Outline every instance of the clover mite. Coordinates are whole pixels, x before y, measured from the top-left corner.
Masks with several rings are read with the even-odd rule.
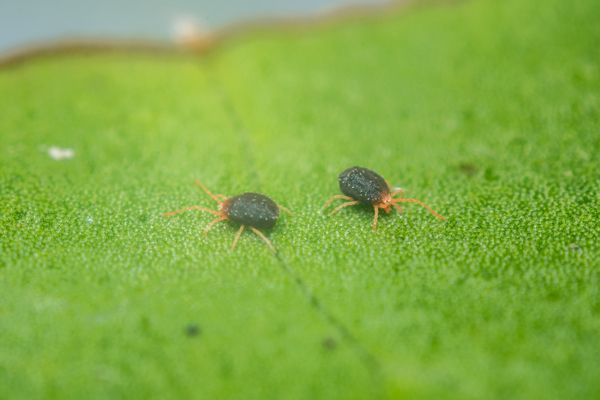
[[[346,195],[335,195],[324,205],[323,210],[335,199],[344,199],[349,201],[337,207],[329,214],[330,216],[342,208],[351,205],[362,204],[373,205],[375,212],[373,227],[375,231],[378,217],[378,210],[382,209],[389,213],[392,206],[396,207],[400,212],[404,212],[401,207],[396,203],[405,202],[413,202],[422,205],[438,217],[445,221],[445,218],[433,211],[430,207],[419,201],[414,199],[405,199],[403,189],[397,189],[392,194],[389,187],[385,179],[375,172],[366,168],[356,166],[343,171],[338,177],[340,190]],[[398,193],[402,193],[402,199],[393,199]]]
[[[218,211],[196,206],[189,207],[179,210],[162,214],[168,215],[192,209],[196,209],[208,212],[219,216],[208,225],[203,234],[203,238],[210,228],[218,222],[229,219],[240,224],[241,226],[236,235],[231,249],[234,249],[241,234],[246,226],[263,239],[272,251],[276,251],[271,242],[257,229],[272,229],[276,223],[280,213],[280,208],[292,215],[294,215],[284,207],[276,203],[267,196],[257,193],[248,192],[228,198],[224,195],[220,194],[214,195],[208,190],[196,179],[196,183],[213,199],[219,204]]]

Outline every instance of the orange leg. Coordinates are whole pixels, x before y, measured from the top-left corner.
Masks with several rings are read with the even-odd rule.
[[[390,204],[399,210],[399,212],[403,213],[403,211],[402,207],[401,207],[396,203],[392,203]]]
[[[445,218],[433,211],[430,207],[419,201],[414,199],[394,199],[393,201],[394,203],[399,202],[412,202],[417,203],[425,207],[426,208],[435,215],[443,220],[445,220]]]
[[[378,211],[379,207],[375,206],[374,205],[375,214],[373,228],[374,226],[374,231],[376,231],[376,225],[378,217]]]
[[[234,249],[243,230],[245,226],[243,225],[242,224],[236,235],[232,246],[231,249],[232,250]]]
[[[278,207],[285,211],[291,215],[293,216],[293,214],[286,208],[278,204]]]
[[[335,195],[329,200],[327,202],[322,208],[323,210],[327,208],[330,203],[334,200],[339,198],[340,199],[351,200],[355,200],[350,197],[342,195]]]
[[[329,215],[330,216],[332,215],[340,209],[347,206],[358,204],[361,203],[358,201],[350,201],[352,202],[348,202],[344,203],[333,210]]]
[[[226,201],[228,199],[227,196],[226,196],[222,194],[218,194],[214,196],[221,198]]]
[[[252,227],[250,227],[251,230],[263,239],[273,252],[275,253],[276,251],[271,242],[265,237],[263,233],[256,229]]]
[[[207,189],[197,180],[195,180],[196,184],[197,184],[218,203],[221,204],[222,202],[214,195]]]
[[[203,236],[204,238],[206,234],[212,226],[218,222],[228,219],[225,215],[214,220],[208,225],[203,234]]]
[[[184,211],[193,209],[197,209],[211,213],[219,216],[223,216],[223,214],[216,211],[200,207],[196,206],[192,206],[194,207],[189,207],[179,210],[166,213],[163,214],[164,216]]]
[[[391,197],[393,197],[399,193],[402,193],[402,198],[405,198],[405,193],[403,189],[400,188],[398,189],[391,194]]]

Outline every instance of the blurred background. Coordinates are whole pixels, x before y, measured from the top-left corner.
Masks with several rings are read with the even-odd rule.
[[[379,4],[387,2],[386,0],[193,0],[55,0],[51,1],[37,0],[0,0],[0,54],[25,46],[65,39],[87,38],[96,39],[138,39],[171,40],[204,33],[238,22],[253,19],[284,16],[313,15],[330,11],[339,7],[354,5]]]

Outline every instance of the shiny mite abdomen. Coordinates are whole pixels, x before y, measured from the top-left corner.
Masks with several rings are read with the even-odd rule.
[[[384,199],[390,195],[390,189],[384,178],[375,172],[366,168],[355,166],[344,171],[338,175],[340,190],[346,195],[358,201],[362,204],[372,205],[381,203]]]
[[[235,222],[260,229],[272,229],[275,225],[279,216],[279,208],[277,204],[267,196],[257,193],[248,192],[229,198],[224,202],[219,207],[224,214],[230,219]]]

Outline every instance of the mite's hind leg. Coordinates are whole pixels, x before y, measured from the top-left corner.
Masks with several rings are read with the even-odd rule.
[[[197,180],[195,180],[196,184],[197,184],[214,200],[218,203],[221,204],[222,202],[205,187]]]
[[[245,226],[243,225],[242,224],[236,235],[232,246],[231,249],[232,250],[234,249],[243,230]]]
[[[338,199],[353,200],[352,198],[347,196],[341,195],[335,195],[329,200],[327,202],[323,207],[322,210],[326,209],[330,203],[334,200],[340,198]]]
[[[203,238],[212,226],[218,222],[228,219],[227,217],[223,216],[214,220],[208,225],[203,234]]]
[[[196,206],[192,206],[194,207],[189,207],[179,210],[166,213],[162,214],[164,215],[168,215],[180,212],[193,209],[197,209],[211,213],[219,216],[223,216],[224,215],[216,211],[200,207]]]
[[[226,196],[222,194],[218,194],[214,196],[221,198],[225,201],[228,199],[227,196]]]
[[[263,239],[273,252],[275,253],[276,251],[271,242],[265,237],[263,233],[256,229],[252,227],[250,227],[251,230]]]
[[[395,199],[391,201],[395,202],[393,203],[400,202],[412,202],[417,203],[421,205],[426,208],[435,215],[443,220],[445,220],[445,218],[434,211],[428,206],[421,202],[417,200],[413,199]]]
[[[352,202],[348,202],[344,203],[333,210],[329,215],[330,216],[332,215],[339,210],[344,207],[357,204],[361,203],[358,201],[350,201]]]
[[[378,216],[378,211],[379,207],[374,206],[375,214],[374,218],[374,222],[373,227],[374,227],[374,231],[376,231],[376,227]]]

